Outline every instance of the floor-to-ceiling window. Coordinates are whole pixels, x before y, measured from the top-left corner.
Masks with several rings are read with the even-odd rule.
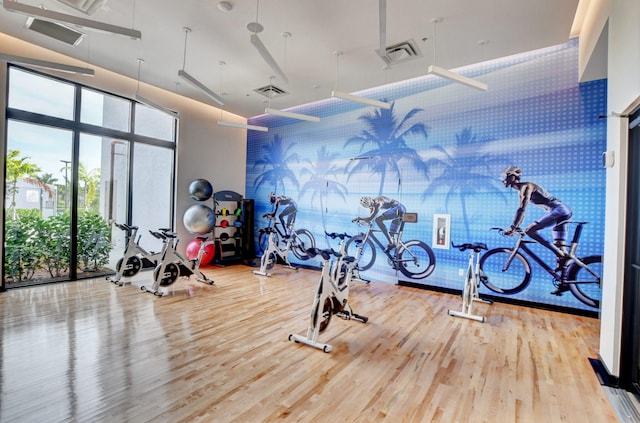
[[[140,226],[140,235],[159,227],[172,227],[176,121],[175,117],[124,98],[12,65],[9,69],[7,121],[4,228],[5,238],[2,285],[7,288],[61,280],[73,280],[111,271],[124,246],[125,235],[112,224],[118,222]]]

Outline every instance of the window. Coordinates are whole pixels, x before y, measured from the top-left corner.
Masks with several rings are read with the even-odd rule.
[[[6,215],[3,272],[3,285],[8,287],[93,276],[99,271],[111,272],[124,244],[122,231],[111,227],[113,222],[126,223],[152,229],[172,227],[176,118],[124,98],[64,81],[16,66],[10,66],[7,118],[7,148],[5,198]],[[80,110],[78,122],[74,120],[78,106]],[[132,128],[131,122],[136,122],[136,132]]]

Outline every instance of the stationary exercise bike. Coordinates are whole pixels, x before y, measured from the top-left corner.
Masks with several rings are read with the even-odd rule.
[[[252,273],[259,275],[270,277],[272,275],[266,271],[273,269],[279,257],[284,263],[284,267],[290,269],[297,270],[297,268],[290,263],[288,259],[288,255],[291,250],[293,238],[294,237],[288,236],[281,241],[286,243],[282,249],[278,244],[280,243],[275,227],[268,227],[261,230],[266,234],[267,234],[268,238],[267,248],[265,250],[261,258],[261,266],[259,270],[253,270]]]
[[[354,319],[364,323],[368,322],[368,317],[354,313],[348,302],[349,288],[357,263],[357,258],[344,254],[345,246],[343,237],[340,250],[344,253],[337,252],[332,249],[321,249],[313,248],[307,251],[310,257],[321,256],[323,260],[321,276],[312,308],[306,336],[295,334],[290,334],[288,339],[293,342],[300,343],[319,349],[327,353],[332,350],[332,345],[318,341],[319,334],[326,330],[334,314],[346,320]],[[332,264],[332,258],[337,259]]]
[[[116,275],[108,276],[106,279],[120,286],[124,285],[123,277],[130,277],[135,276],[140,270],[156,268],[161,252],[149,252],[139,245],[141,235],[137,236],[138,227],[125,224],[119,224],[114,222],[114,225],[126,233],[126,244],[123,257],[118,260],[116,264]]]
[[[473,314],[472,308],[475,301],[491,305],[493,301],[480,298],[478,291],[481,275],[481,271],[479,266],[480,256],[480,252],[487,249],[486,244],[482,243],[454,245],[452,242],[452,247],[457,248],[461,251],[469,250],[469,261],[462,293],[462,307],[461,311],[447,310],[448,315],[453,316],[466,318],[482,322],[485,322],[485,317]],[[474,253],[475,255],[475,270],[474,267]]]
[[[206,277],[199,269],[206,246],[214,244],[214,240],[207,240],[208,236],[199,236],[196,238],[200,240],[200,247],[196,259],[192,260],[188,260],[181,255],[177,250],[179,240],[176,233],[170,231],[165,229],[160,229],[157,231],[148,231],[155,237],[163,241],[163,247],[160,261],[154,270],[154,282],[151,288],[144,286],[139,287],[144,292],[149,292],[159,296],[166,295],[164,291],[160,290],[160,287],[166,287],[171,285],[176,281],[179,276],[189,277],[194,273],[197,281],[212,285],[214,281]]]

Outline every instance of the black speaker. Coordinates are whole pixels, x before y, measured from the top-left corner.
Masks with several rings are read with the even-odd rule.
[[[250,260],[256,258],[255,249],[255,243],[254,238],[255,234],[254,225],[255,203],[253,199],[243,199],[242,202],[243,213],[242,211],[243,220],[242,243],[242,255],[243,259]]]

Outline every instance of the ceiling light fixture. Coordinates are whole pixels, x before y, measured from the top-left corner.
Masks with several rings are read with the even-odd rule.
[[[316,122],[320,121],[320,117],[313,116],[297,113],[275,109],[269,108],[265,108],[265,113],[272,115],[276,115],[278,116],[307,121]]]
[[[4,9],[10,12],[16,12],[27,16],[36,17],[55,22],[61,22],[85,28],[89,28],[118,35],[129,37],[135,39],[141,39],[141,32],[134,29],[126,28],[101,22],[66,14],[26,5],[14,1],[4,0],[3,5]]]
[[[220,120],[217,121],[217,125],[222,126],[237,128],[243,129],[260,131],[264,132],[268,132],[268,127],[259,126],[255,125],[251,125],[233,122],[227,121],[222,120],[222,109],[220,109]],[[219,89],[221,93],[224,93],[222,89],[222,70],[224,65],[227,63],[221,60],[218,63],[220,67],[219,80],[220,85]]]
[[[146,98],[139,94],[140,85],[140,81],[141,65],[145,60],[138,58],[138,66],[137,83],[135,95],[135,100],[148,106],[159,110],[173,116],[178,117],[178,113],[165,107],[158,104]]]
[[[461,75],[436,65],[436,25],[442,21],[442,18],[434,18],[432,22],[434,26],[433,31],[433,64],[428,67],[428,73],[442,77],[468,86],[482,91],[486,91],[489,85]]]
[[[343,99],[368,105],[380,108],[387,109],[391,109],[391,104],[384,102],[343,92],[337,90],[338,80],[338,63],[339,57],[344,53],[341,51],[337,51],[334,53],[336,56],[336,88],[332,92],[330,96]]]
[[[285,83],[289,82],[287,77],[260,39],[257,34],[264,29],[258,21],[259,0],[257,0],[256,15],[256,22],[251,22],[247,25],[247,29],[252,33],[250,36],[250,41],[265,61],[277,76],[282,79]]]
[[[178,71],[178,76],[180,77],[193,86],[199,89],[221,106],[225,104],[222,98],[188,73],[184,70],[186,62],[187,44],[187,37],[191,29],[185,26],[183,29],[185,33],[184,53],[183,58],[183,64],[182,69]]]
[[[88,76],[95,76],[95,70],[90,68],[85,68],[53,62],[31,58],[26,57],[0,53],[0,60],[13,63],[33,66],[50,70],[58,71]]]
[[[236,123],[227,121],[223,121],[221,120],[216,123],[220,126],[224,126],[245,129],[250,130],[254,130],[264,132],[268,132],[268,127],[259,126],[246,124]]]
[[[280,110],[271,108],[271,102],[273,90],[270,90],[268,97],[268,105],[265,109],[266,114],[274,115],[288,118],[293,119],[315,122],[319,122],[320,118],[313,116],[297,113],[285,111]],[[291,33],[285,32],[281,34],[285,40],[285,58],[284,62],[286,66],[286,39],[291,37]],[[273,82],[270,80],[269,86],[273,87]],[[273,80],[273,77],[269,78]]]

